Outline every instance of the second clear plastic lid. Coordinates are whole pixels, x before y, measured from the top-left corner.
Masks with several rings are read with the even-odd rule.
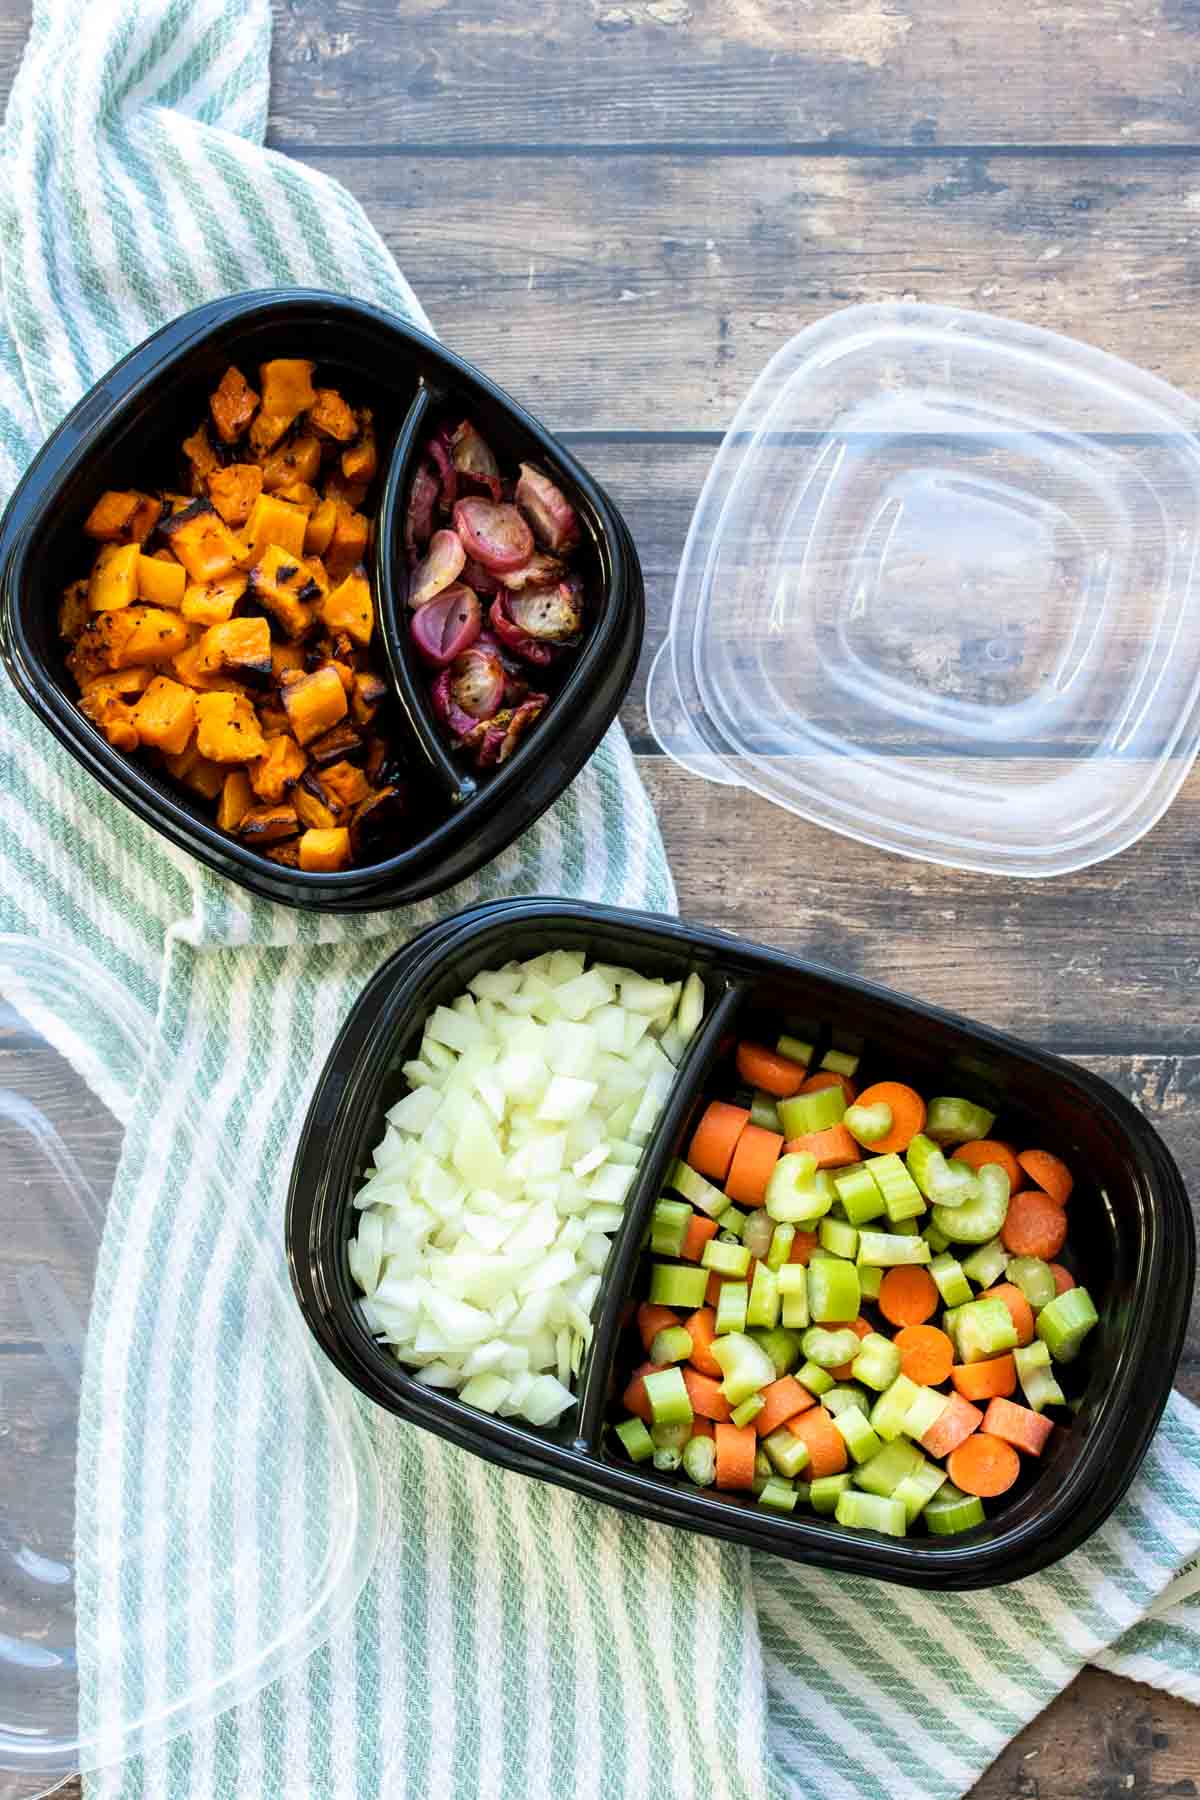
[[[766,367],[723,441],[696,509],[679,572],[669,633],[652,670],[647,701],[654,734],[673,759],[711,780],[747,786],[798,814],[885,849],[964,868],[1031,877],[1069,872],[1125,849],[1155,823],[1181,785],[1200,745],[1200,619],[1196,582],[1200,495],[1199,406],[1155,378],[1083,344],[990,316],[916,305],[854,307],[801,332]]]

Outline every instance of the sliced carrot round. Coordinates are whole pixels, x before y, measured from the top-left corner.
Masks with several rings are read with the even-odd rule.
[[[670,1308],[644,1301],[637,1309],[637,1326],[644,1349],[648,1354],[655,1338],[660,1331],[681,1324],[679,1314]]]
[[[724,1184],[726,1195],[741,1205],[755,1208],[764,1204],[768,1182],[782,1151],[784,1140],[782,1135],[750,1123],[741,1132]]]
[[[1030,1188],[1011,1197],[1001,1235],[1004,1246],[1013,1256],[1031,1256],[1049,1262],[1061,1251],[1067,1235],[1067,1216],[1062,1205],[1040,1190]]]
[[[739,1140],[750,1121],[749,1110],[715,1100],[707,1106],[692,1136],[686,1160],[697,1172],[711,1180],[723,1183],[727,1175]]]
[[[861,1161],[861,1149],[844,1124],[839,1123],[834,1126],[786,1141],[784,1153],[808,1152],[815,1157],[817,1168],[836,1168],[849,1166]]]
[[[822,1406],[817,1405],[788,1420],[787,1429],[804,1442],[809,1452],[809,1461],[803,1472],[803,1478],[809,1481],[841,1473],[846,1469],[848,1459],[845,1443],[830,1414]]]
[[[1072,1174],[1060,1158],[1045,1150],[1031,1149],[1019,1153],[1018,1161],[1032,1182],[1060,1204],[1065,1205],[1071,1195],[1074,1183]]]
[[[878,1306],[884,1317],[896,1327],[920,1326],[931,1318],[938,1308],[939,1294],[936,1285],[926,1268],[914,1265],[889,1268],[883,1277],[878,1298]]]
[[[685,1322],[685,1327],[692,1340],[692,1350],[689,1360],[693,1367],[702,1373],[718,1380],[723,1379],[723,1370],[711,1352],[711,1346],[716,1335],[715,1330],[716,1315],[712,1307],[704,1306],[689,1316]]]
[[[807,1265],[819,1242],[819,1236],[817,1232],[797,1228],[790,1248],[789,1257],[790,1262]]]
[[[955,1349],[951,1338],[938,1328],[927,1324],[906,1326],[895,1334],[894,1342],[901,1355],[901,1372],[918,1385],[936,1387],[948,1380],[955,1360]]]
[[[1055,1281],[1057,1295],[1077,1286],[1075,1278],[1063,1265],[1052,1262],[1049,1266]]]
[[[805,1066],[757,1043],[742,1041],[737,1045],[736,1064],[739,1075],[750,1087],[759,1089],[778,1098],[792,1097],[800,1091],[806,1076]]]
[[[866,1088],[859,1096],[858,1104],[864,1108],[879,1104],[886,1104],[892,1112],[892,1128],[886,1137],[873,1143],[869,1148],[876,1154],[904,1152],[914,1137],[924,1129],[927,1111],[925,1101],[913,1088],[899,1082],[883,1081]]]
[[[804,1093],[819,1091],[834,1086],[842,1086],[848,1105],[854,1103],[857,1093],[857,1088],[850,1078],[840,1072],[831,1070],[820,1070],[808,1077],[798,1091]]]
[[[1008,1397],[1016,1391],[1017,1377],[1015,1361],[1010,1352],[997,1357],[978,1362],[954,1367],[951,1373],[951,1379],[956,1390],[966,1401],[978,1402],[1000,1397]]]
[[[1020,1461],[1016,1451],[1007,1442],[979,1430],[950,1454],[947,1464],[950,1479],[965,1492],[983,1498],[995,1497],[1007,1491],[1016,1481],[1020,1471]]]
[[[715,1485],[722,1490],[748,1490],[753,1487],[755,1458],[757,1453],[758,1439],[752,1425],[738,1427],[726,1422],[720,1422],[715,1425],[716,1468]]]
[[[974,1171],[993,1163],[1003,1168],[1009,1178],[1011,1194],[1017,1192],[1024,1184],[1024,1173],[1012,1147],[1003,1142],[984,1138],[970,1141],[959,1146],[953,1151],[952,1160],[964,1163]]]
[[[1023,1347],[1031,1343],[1034,1335],[1035,1323],[1033,1310],[1025,1296],[1014,1283],[1000,1283],[987,1290],[980,1298],[1001,1299],[1007,1307],[1018,1335],[1018,1345]]]

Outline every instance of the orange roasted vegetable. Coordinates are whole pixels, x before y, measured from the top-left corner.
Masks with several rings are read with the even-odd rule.
[[[200,693],[195,700],[197,746],[202,757],[217,763],[245,763],[265,754],[267,746],[251,703],[244,695],[224,692]]]
[[[214,506],[227,525],[236,528],[246,524],[253,506],[263,488],[264,479],[263,470],[254,463],[233,463],[212,473],[208,482],[208,494]]]
[[[252,420],[259,404],[259,396],[249,385],[239,369],[232,365],[225,372],[219,385],[210,398],[210,409],[221,441],[230,446],[245,432]]]
[[[346,694],[336,671],[328,663],[311,674],[302,676],[282,689],[281,698],[295,737],[299,744],[305,745],[317,738],[344,717],[347,710]]]
[[[364,569],[360,566],[350,572],[338,586],[320,600],[317,610],[327,629],[332,632],[344,631],[359,645],[365,646],[370,643],[373,627],[373,610],[370,588]]]
[[[196,499],[184,510],[161,522],[159,529],[171,549],[195,582],[213,581],[233,573],[245,551],[208,500]]]
[[[142,743],[172,754],[179,754],[185,749],[191,737],[195,722],[195,696],[191,690],[166,676],[157,676],[150,683],[132,710],[138,737]]]
[[[94,612],[115,610],[129,606],[138,596],[138,565],[141,558],[140,548],[136,543],[120,544],[106,543],[100,551],[93,567],[89,583],[89,605]]]
[[[345,868],[351,860],[350,831],[345,827],[327,829],[311,828],[304,832],[299,841],[299,867],[306,870],[328,872]]]
[[[269,611],[290,638],[296,639],[305,635],[313,623],[314,615],[310,602],[316,600],[320,592],[311,571],[302,559],[271,544],[249,574],[249,592],[258,603]]]
[[[250,766],[250,782],[256,796],[263,801],[278,802],[293,787],[305,771],[308,758],[292,736],[284,733],[266,738],[267,753]]]
[[[243,678],[266,677],[272,673],[270,631],[266,619],[259,617],[234,618],[209,628],[198,641],[197,667],[202,674],[226,672]]]

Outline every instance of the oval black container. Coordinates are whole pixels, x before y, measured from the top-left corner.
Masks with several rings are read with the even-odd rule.
[[[334,294],[290,288],[241,294],[190,311],[139,346],[98,383],[54,432],[26,472],[0,522],[0,652],[18,692],[81,765],[152,827],[216,871],[264,898],[327,911],[354,911],[403,905],[444,890],[491,860],[548,808],[585,764],[616,714],[635,669],[644,627],[644,590],[633,542],[615,506],[575,459],[533,417],[474,368],[392,314]],[[207,396],[228,363],[288,354],[307,356],[376,410],[382,470],[370,558],[381,638],[397,694],[397,722],[414,778],[438,819],[425,834],[383,862],[327,875],[285,869],[222,833],[198,804],[147,763],[116,751],[73,703],[55,616],[62,587],[81,572],[87,553],[81,525],[96,497],[106,486],[159,486],[178,460],[180,438],[206,410]],[[582,524],[580,563],[590,603],[586,636],[540,723],[503,768],[479,777],[449,753],[427,706],[428,675],[412,660],[404,618],[407,573],[401,538],[407,491],[427,423],[445,409],[479,418],[504,466],[531,458],[547,468],[575,505]]]
[[[1000,1585],[1041,1569],[1071,1551],[1105,1519],[1132,1481],[1165,1405],[1184,1337],[1196,1263],[1192,1215],[1178,1169],[1153,1129],[1120,1094],[1096,1076],[1019,1041],[822,967],[683,923],[584,904],[532,899],[477,906],[420,934],[380,969],[353,1009],[318,1083],[296,1156],[287,1206],[286,1240],[293,1286],[311,1329],[329,1358],[370,1400],[490,1460],[645,1516],[820,1566],[926,1588],[961,1589]],[[937,1091],[967,1091],[1003,1113],[1007,1128],[1027,1129],[1027,1141],[1052,1143],[1080,1174],[1070,1213],[1074,1261],[1096,1300],[1102,1320],[1077,1368],[1086,1381],[1073,1427],[1056,1432],[1036,1473],[987,1524],[958,1538],[898,1540],[841,1529],[831,1519],[770,1516],[749,1497],[718,1494],[640,1470],[610,1450],[605,1426],[631,1359],[623,1325],[651,1210],[672,1157],[680,1152],[711,1075],[724,1067],[734,1035],[782,1018],[860,1045],[868,1075],[883,1065]],[[594,1336],[578,1385],[579,1402],[549,1431],[486,1415],[414,1380],[371,1339],[356,1310],[346,1248],[354,1219],[351,1197],[383,1131],[384,1113],[406,1088],[399,1065],[414,1052],[429,1011],[460,993],[478,970],[554,948],[578,949],[672,979],[696,969],[707,984],[708,1010],[660,1122],[647,1144],[593,1314]]]

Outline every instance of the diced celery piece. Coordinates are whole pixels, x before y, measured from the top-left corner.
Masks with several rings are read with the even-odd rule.
[[[881,1449],[880,1441],[862,1410],[857,1407],[850,1407],[839,1414],[834,1420],[835,1427],[843,1438],[851,1457],[855,1463],[865,1463]]]
[[[853,1261],[857,1251],[859,1234],[855,1227],[847,1222],[826,1217],[821,1220],[818,1230],[819,1240],[822,1246],[836,1256]]]
[[[682,1373],[677,1366],[667,1369],[652,1371],[644,1377],[643,1383],[654,1424],[690,1424],[693,1417],[692,1407]]]
[[[1066,1363],[1074,1360],[1085,1338],[1098,1322],[1098,1315],[1087,1288],[1075,1287],[1058,1296],[1041,1310],[1036,1325],[1037,1337],[1046,1344],[1052,1357],[1057,1361]]]
[[[986,1137],[994,1124],[996,1114],[973,1102],[960,1098],[939,1096],[929,1100],[924,1134],[939,1145],[958,1144]]]
[[[876,1265],[858,1265],[858,1270],[861,1296],[864,1301],[877,1301],[880,1294],[884,1272],[882,1268]]]
[[[904,1507],[900,1502],[875,1495],[848,1490],[838,1498],[835,1513],[836,1522],[847,1527],[873,1530],[885,1535],[902,1538],[906,1533],[906,1516]]]
[[[901,1354],[892,1341],[880,1334],[872,1332],[862,1339],[858,1354],[854,1359],[852,1372],[855,1380],[880,1393],[890,1387],[900,1373]]]
[[[650,1433],[641,1419],[630,1416],[615,1427],[615,1432],[630,1457],[636,1464],[652,1457],[655,1448]]]
[[[715,1443],[710,1437],[693,1436],[684,1448],[682,1456],[683,1471],[695,1485],[703,1487],[712,1485],[716,1474]]]
[[[889,1153],[871,1159],[867,1165],[884,1198],[888,1218],[894,1223],[924,1213],[925,1201],[898,1153]]]
[[[759,1262],[755,1268],[746,1311],[747,1326],[772,1330],[779,1321],[781,1303],[778,1277],[765,1263]]]
[[[1056,1297],[1057,1289],[1053,1273],[1048,1263],[1039,1258],[1018,1256],[1010,1258],[1005,1273],[1007,1279],[1018,1287],[1033,1310],[1037,1313]]]
[[[1017,1332],[1011,1314],[1002,1299],[980,1298],[958,1309],[954,1338],[960,1363],[968,1364],[991,1359],[1015,1347],[1017,1343]]]
[[[859,1054],[831,1047],[822,1056],[819,1066],[822,1071],[828,1071],[840,1074],[850,1078],[856,1074],[860,1060]]]
[[[750,1424],[765,1407],[765,1401],[761,1393],[751,1395],[737,1407],[731,1410],[730,1418],[734,1425],[740,1427]]]
[[[741,1241],[753,1257],[769,1261],[769,1252],[776,1226],[764,1209],[757,1208],[744,1215],[741,1231]]]
[[[917,1134],[911,1141],[906,1152],[906,1166],[920,1190],[930,1200],[945,1207],[954,1208],[975,1197],[979,1191],[975,1173],[965,1164],[950,1165],[939,1147],[925,1134]]]
[[[735,1206],[731,1206],[728,1211],[720,1216],[718,1237],[725,1242],[741,1242],[747,1215]]]
[[[834,1175],[834,1185],[848,1221],[857,1228],[884,1214],[886,1208],[885,1200],[871,1173],[868,1164],[860,1163]]]
[[[813,1510],[819,1514],[833,1514],[839,1498],[851,1488],[851,1475],[847,1472],[832,1476],[817,1478],[810,1484],[809,1503]]]
[[[693,1346],[691,1336],[683,1326],[667,1327],[657,1333],[652,1343],[649,1360],[659,1365],[668,1365],[685,1361],[692,1355]]]
[[[677,1447],[656,1447],[653,1454],[653,1465],[656,1470],[662,1473],[672,1473],[680,1468],[682,1461],[682,1453]]]
[[[920,1452],[912,1442],[901,1437],[883,1446],[873,1457],[853,1471],[854,1485],[864,1491],[885,1497],[891,1497],[901,1482],[915,1474],[925,1461]]]
[[[704,1306],[710,1272],[702,1267],[656,1262],[652,1266],[649,1300],[654,1303],[682,1310],[693,1311]]]
[[[805,1333],[801,1343],[805,1358],[821,1367],[833,1369],[850,1362],[857,1353],[860,1340],[855,1332],[849,1329],[831,1330],[815,1325]]]
[[[762,1445],[775,1471],[781,1475],[791,1478],[800,1474],[809,1461],[809,1450],[804,1441],[795,1435],[784,1425],[762,1439]]]
[[[923,1238],[899,1233],[888,1234],[864,1229],[860,1233],[857,1261],[860,1265],[886,1267],[929,1263],[931,1259],[929,1246]]]
[[[714,1328],[717,1335],[745,1332],[749,1291],[748,1283],[742,1281],[724,1280],[720,1289]]]
[[[909,1406],[902,1428],[905,1435],[920,1442],[941,1416],[949,1402],[948,1396],[933,1388],[921,1387]]]
[[[738,1332],[714,1339],[710,1352],[723,1372],[722,1392],[732,1407],[740,1404],[751,1395],[777,1379],[775,1364],[762,1348],[749,1337]]]
[[[910,1407],[921,1390],[911,1378],[901,1373],[875,1402],[869,1415],[869,1421],[879,1437],[885,1442],[890,1442],[900,1436]]]
[[[883,1101],[866,1106],[856,1104],[849,1106],[843,1119],[843,1123],[857,1141],[869,1148],[887,1137],[893,1126],[893,1116],[891,1108]]]
[[[816,1159],[809,1152],[789,1152],[778,1159],[767,1183],[765,1199],[766,1212],[774,1220],[781,1223],[808,1224],[829,1212],[835,1192],[831,1186],[817,1182]]]
[[[769,1330],[755,1330],[748,1334],[752,1339],[772,1361],[777,1375],[781,1376],[791,1371],[799,1360],[801,1352],[801,1337],[798,1331],[779,1326]]]
[[[1040,1413],[1049,1405],[1066,1405],[1065,1396],[1051,1369],[1051,1359],[1049,1349],[1043,1341],[1037,1339],[1027,1346],[1015,1348],[1013,1354],[1019,1380],[1027,1403],[1033,1411]]]
[[[933,1209],[933,1222],[953,1243],[983,1244],[996,1236],[1002,1228],[1007,1215],[1010,1183],[1007,1173],[999,1165],[986,1164],[976,1174],[978,1193],[963,1204],[950,1207],[935,1205]]]
[[[745,1276],[749,1270],[751,1258],[750,1251],[740,1243],[723,1242],[718,1238],[711,1238],[704,1246],[701,1259],[702,1266],[724,1277],[738,1279]]]
[[[962,1272],[981,1287],[986,1288],[995,1284],[1006,1271],[1009,1258],[1008,1253],[998,1237],[980,1246],[962,1261]],[[961,1300],[951,1304],[964,1304]]]
[[[828,1370],[811,1361],[805,1361],[797,1371],[797,1379],[808,1392],[819,1398],[835,1385],[834,1378]]]
[[[825,1130],[841,1122],[847,1107],[844,1089],[838,1084],[804,1093],[779,1101],[778,1108],[782,1129],[787,1140]]]
[[[692,1213],[691,1206],[682,1201],[660,1198],[654,1208],[651,1224],[651,1248],[655,1253],[670,1257],[679,1257]]]
[[[929,1266],[929,1270],[944,1304],[950,1308],[968,1303],[973,1297],[973,1291],[962,1266],[952,1255],[942,1252],[935,1256]]]
[[[956,1334],[958,1318],[964,1307],[947,1308],[942,1317],[941,1329],[949,1336],[957,1354],[957,1341]]]
[[[681,1160],[676,1160],[671,1169],[667,1184],[678,1192],[695,1207],[716,1219],[731,1205],[730,1198]]]
[[[651,1427],[651,1437],[656,1449],[671,1448],[681,1451],[693,1435],[694,1419],[685,1422],[667,1423],[654,1423]]]
[[[950,1239],[931,1222],[924,1229],[921,1234],[929,1245],[935,1256],[944,1252],[948,1249]]]
[[[836,1383],[822,1397],[822,1405],[835,1418],[842,1412],[854,1407],[865,1414],[870,1403],[870,1399],[865,1389],[852,1383]]]
[[[750,1111],[752,1123],[762,1128],[778,1134],[781,1128],[775,1097],[760,1090],[756,1090],[753,1095]]]
[[[807,1270],[808,1307],[812,1318],[818,1324],[842,1322],[857,1318],[861,1302],[861,1293],[856,1269],[851,1263],[827,1260],[811,1260]]]
[[[968,1530],[984,1522],[986,1515],[981,1501],[978,1497],[966,1494],[947,1480],[925,1508],[923,1516],[928,1529],[936,1535],[949,1535]]]
[[[758,1505],[776,1512],[789,1513],[794,1510],[798,1498],[796,1490],[790,1483],[773,1477],[766,1483],[758,1497]]]
[[[921,1458],[920,1467],[898,1484],[891,1497],[905,1506],[907,1524],[911,1526],[932,1498],[941,1490],[947,1479],[945,1472],[939,1465],[925,1458]]]
[[[788,1264],[791,1250],[795,1237],[796,1227],[791,1224],[780,1223],[775,1225],[766,1259],[769,1267],[778,1271]]]
[[[781,1033],[776,1042],[777,1053],[808,1068],[814,1053],[814,1044],[791,1035]]]

